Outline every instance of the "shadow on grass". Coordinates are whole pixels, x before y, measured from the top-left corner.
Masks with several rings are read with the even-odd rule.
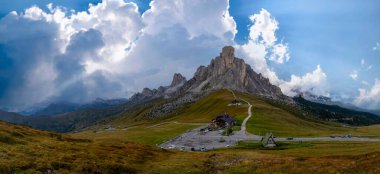
[[[308,147],[312,147],[313,145],[312,143],[308,142],[299,142],[295,141],[283,142],[276,142],[277,146],[268,148],[267,147],[263,147],[260,141],[240,141],[242,142],[238,142],[238,145],[235,147],[238,149],[245,149],[264,150],[284,150],[298,148]]]

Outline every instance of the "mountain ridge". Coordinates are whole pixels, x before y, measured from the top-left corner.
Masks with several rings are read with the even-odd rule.
[[[187,80],[179,73],[175,73],[171,85],[167,87],[160,86],[159,88],[155,89],[144,88],[141,92],[134,94],[130,99],[131,101],[142,100],[146,100],[163,97],[167,98],[179,96],[189,93],[196,94],[213,91],[220,89],[228,89],[236,91],[249,93],[266,97],[278,99],[285,99],[291,101],[291,99],[283,94],[280,88],[270,83],[268,78],[263,77],[262,74],[257,73],[242,59],[235,57],[235,49],[231,46],[226,46],[222,48],[220,55],[211,60],[210,64],[207,66],[199,66],[191,79]],[[174,83],[175,89],[173,86]]]

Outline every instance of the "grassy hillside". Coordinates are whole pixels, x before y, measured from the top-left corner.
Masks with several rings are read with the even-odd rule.
[[[172,119],[179,121],[186,122],[204,122],[208,123],[218,115],[226,113],[233,116],[242,118],[246,117],[248,105],[234,106],[228,106],[234,98],[231,92],[227,90],[219,90],[199,100],[190,106],[178,112],[181,113]]]
[[[70,136],[35,130],[27,127],[18,126],[0,122],[0,173],[117,173],[375,173],[379,171],[380,154],[378,143],[356,142],[315,142],[300,146],[295,144],[285,143],[282,150],[266,150],[256,149],[257,145],[252,142],[246,143],[235,149],[221,149],[216,151],[202,152],[192,152],[170,151],[139,144],[124,142],[120,140],[106,141],[100,139],[90,140],[74,138]]]
[[[111,141],[113,139],[120,139],[124,141],[131,141],[151,145],[157,144],[183,133],[189,129],[201,126],[192,124],[193,123],[209,123],[213,118],[219,114],[227,113],[233,115],[240,124],[247,115],[247,105],[235,106],[227,106],[234,98],[231,92],[227,90],[219,90],[177,111],[177,114],[169,115],[167,117],[154,120],[147,120],[143,118],[144,113],[148,112],[153,107],[161,104],[165,102],[164,100],[159,100],[142,105],[113,117],[90,128],[89,130],[75,134],[75,136],[82,138],[89,137],[96,139],[102,139]],[[286,110],[282,107],[271,104],[265,99],[255,96],[243,93],[236,93],[237,97],[248,100],[253,106],[253,115],[247,123],[247,131],[254,134],[263,135],[267,132],[272,132],[279,137],[309,137],[351,134],[357,136],[380,136],[378,126],[358,127],[345,127],[340,124],[312,119],[307,117],[303,118],[297,116],[291,112],[292,108]],[[110,127],[115,130],[108,131],[104,129]],[[161,126],[151,126],[157,124]],[[167,124],[160,125],[162,122]]]
[[[350,127],[344,126],[340,124],[332,122],[328,122],[315,119],[312,117],[301,117],[294,114],[296,112],[302,112],[293,106],[278,106],[271,104],[265,99],[258,97],[242,93],[237,93],[238,97],[247,99],[253,106],[252,111],[253,115],[247,124],[247,131],[254,134],[263,135],[267,132],[271,132],[280,137],[305,137],[339,135],[344,135],[351,134],[355,136],[379,136],[378,126]]]
[[[105,173],[134,172],[143,165],[158,154],[162,153],[161,150],[152,148],[148,146],[140,145],[132,143],[101,143],[95,142],[85,139],[75,139],[70,136],[32,129],[27,127],[12,125],[0,121],[0,173],[47,173],[51,172],[58,173]]]
[[[190,129],[193,129],[200,126],[198,125],[177,124],[170,122],[165,123],[165,122],[160,124],[154,125],[144,125],[132,126],[128,128],[111,130],[107,130],[91,131],[93,130],[83,131],[78,133],[72,134],[73,137],[80,138],[88,138],[92,140],[98,141],[111,142],[134,142],[148,145],[155,146],[164,142],[180,134],[185,132]]]

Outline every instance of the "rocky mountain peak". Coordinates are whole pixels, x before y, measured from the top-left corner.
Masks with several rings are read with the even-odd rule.
[[[189,80],[184,86],[189,88],[187,90],[194,92],[198,92],[226,88],[238,91],[245,92],[271,97],[279,97],[283,96],[281,91],[278,87],[271,84],[268,79],[257,73],[242,59],[236,58],[234,54],[235,50],[232,46],[225,46],[222,50],[219,56],[211,60],[211,64],[207,66],[200,66],[197,70],[195,74],[193,79]]]
[[[179,73],[175,73],[173,77],[173,78],[172,82],[170,86],[173,87],[180,85],[186,82],[186,78]]]
[[[146,96],[150,96],[153,95],[153,90],[152,90],[148,88],[144,88],[142,92],[142,94]]]
[[[174,74],[171,85],[158,90],[154,89],[153,90],[145,88],[141,93],[138,93],[131,98],[134,99],[150,99],[164,97],[180,96],[187,93],[196,94],[203,94],[215,90],[225,88],[242,92],[245,92],[263,96],[273,98],[281,98],[283,95],[280,88],[271,84],[268,79],[257,73],[242,59],[235,57],[235,49],[231,46],[225,46],[222,50],[219,56],[211,60],[211,63],[207,66],[200,66],[196,71],[192,79],[186,81],[185,77],[178,73]]]
[[[232,65],[234,61],[235,57],[234,52],[234,47],[230,46],[227,46],[223,47],[221,54],[220,52],[220,57],[222,60],[225,67],[232,67]]]

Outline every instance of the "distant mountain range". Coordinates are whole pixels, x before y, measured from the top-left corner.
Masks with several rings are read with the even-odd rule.
[[[279,87],[271,84],[268,79],[252,70],[252,68],[241,59],[235,57],[233,47],[229,46],[223,48],[219,56],[211,60],[209,66],[200,66],[197,70],[192,78],[188,80],[179,73],[174,74],[171,84],[167,86],[161,86],[156,89],[145,88],[140,92],[133,95],[129,100],[123,99],[106,100],[98,99],[91,103],[83,105],[78,105],[70,103],[52,103],[45,107],[34,112],[32,117],[4,111],[0,111],[0,120],[2,120],[14,123],[28,125],[35,128],[60,132],[67,132],[81,130],[98,123],[106,124],[109,118],[115,118],[127,115],[133,118],[133,120],[142,119],[151,120],[165,118],[168,116],[178,114],[184,108],[188,107],[193,103],[215,91],[222,89],[227,89],[252,95],[258,96],[267,100],[268,102],[296,115],[301,118],[315,120],[330,121],[353,125],[366,125],[380,123],[380,117],[370,113],[355,110],[351,108],[347,108],[334,104],[329,98],[316,96],[307,93],[301,94],[294,98],[283,95]],[[134,118],[134,114],[139,115],[139,118]]]
[[[323,96],[317,96],[307,92],[303,93],[301,93],[297,96],[304,98],[306,100],[317,103],[328,105],[333,105],[348,109],[362,112],[366,112],[374,114],[380,116],[380,110],[371,110],[360,108],[354,105],[349,103],[345,103],[338,101],[333,101],[331,98]]]
[[[58,115],[71,112],[84,110],[91,109],[104,109],[125,103],[129,100],[127,99],[108,99],[96,98],[95,100],[89,103],[81,104],[74,103],[62,101],[60,102],[55,102],[48,104],[43,105],[43,104],[37,106],[24,111],[19,112],[19,114],[23,115],[34,116],[47,116]]]

